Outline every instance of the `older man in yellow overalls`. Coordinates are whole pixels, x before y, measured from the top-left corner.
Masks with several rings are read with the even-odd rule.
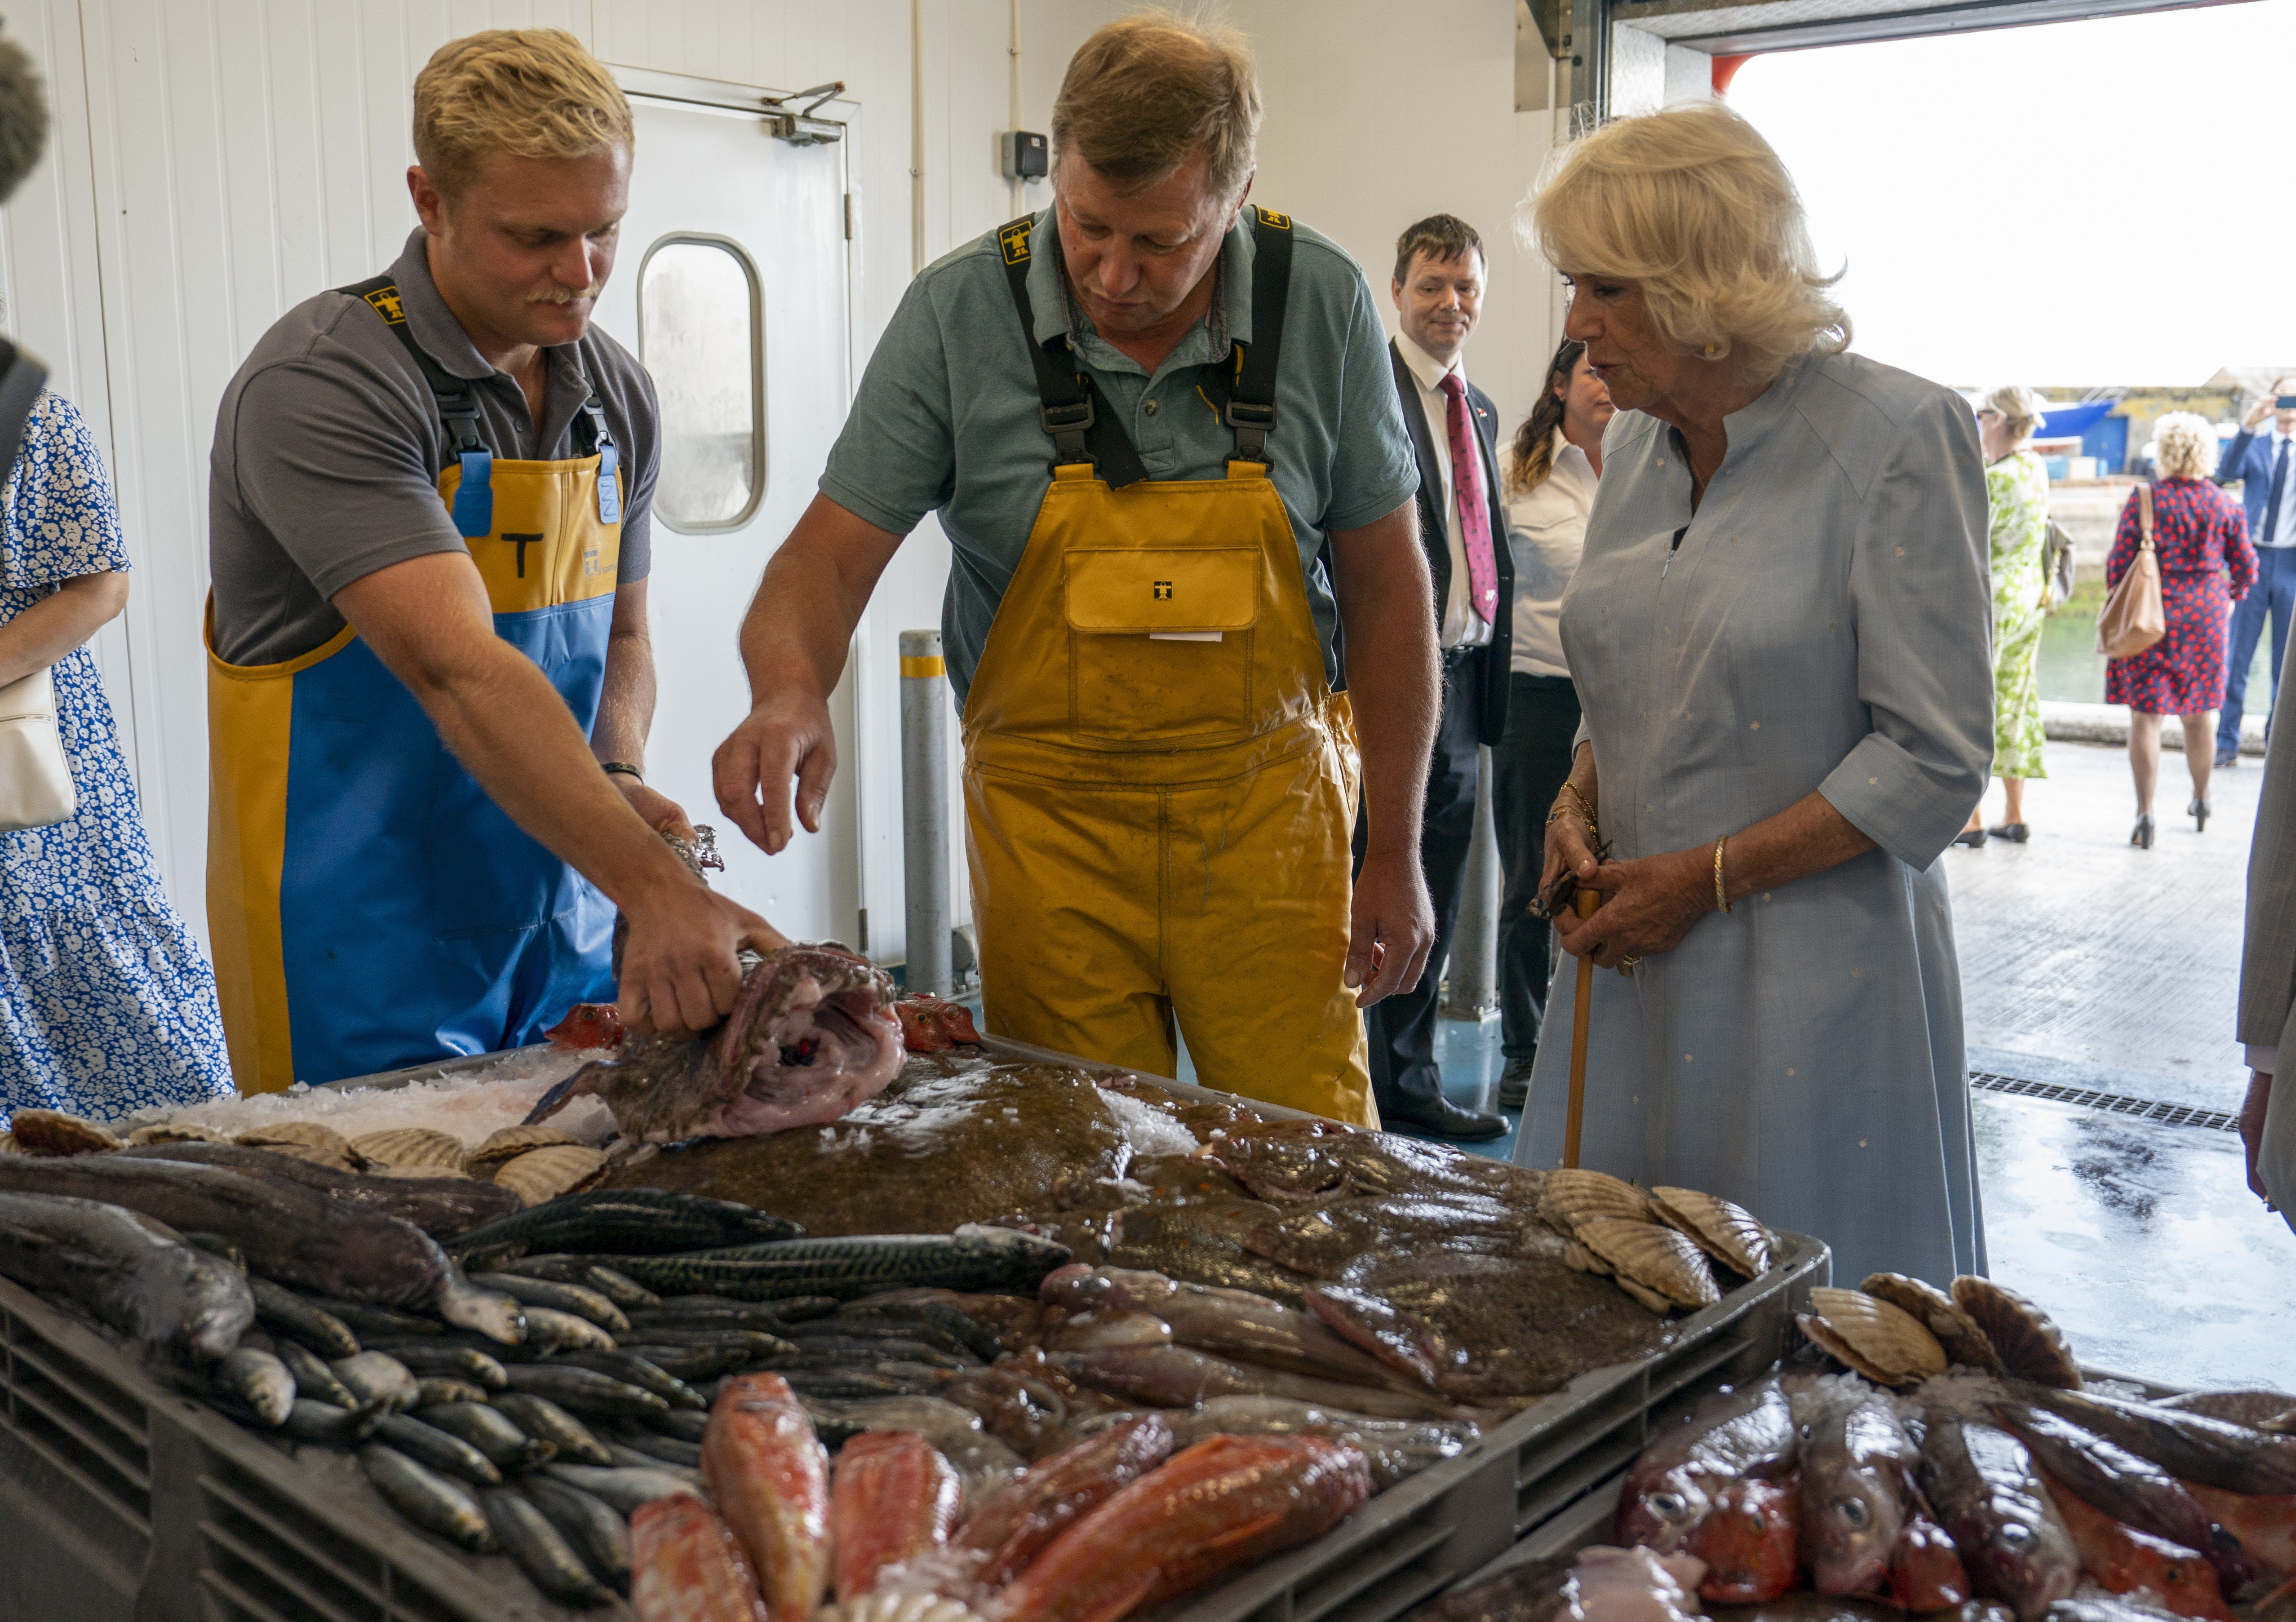
[[[1432,928],[1417,857],[1420,796],[1433,723],[1435,656],[1425,564],[1414,534],[1415,465],[1384,359],[1382,327],[1359,269],[1337,246],[1270,209],[1246,208],[1259,101],[1250,61],[1225,33],[1147,17],[1103,28],[1072,60],[1054,111],[1055,206],[959,249],[919,276],[877,347],[814,503],[768,568],[743,630],[755,709],[717,756],[719,804],[765,849],[782,848],[796,819],[814,829],[834,760],[826,700],[874,582],[910,528],[935,511],[955,552],[943,623],[950,675],[962,707],[970,857],[989,1030],[1157,1075],[1173,1074],[1175,1020],[1204,1084],[1355,1122],[1374,1124],[1360,1007],[1419,978]],[[1371,833],[1359,878],[1349,878],[1359,764]]]

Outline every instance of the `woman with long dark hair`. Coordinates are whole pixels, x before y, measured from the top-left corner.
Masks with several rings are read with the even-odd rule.
[[[1495,811],[1506,888],[1497,942],[1505,1067],[1498,1093],[1501,1108],[1521,1109],[1538,1044],[1549,976],[1551,926],[1532,907],[1543,860],[1543,816],[1570,773],[1571,744],[1580,720],[1578,699],[1563,656],[1557,622],[1562,594],[1578,564],[1602,462],[1602,434],[1613,412],[1606,387],[1587,366],[1583,343],[1565,340],[1553,358],[1539,399],[1513,438],[1504,471],[1507,532],[1515,571],[1511,687],[1505,735],[1493,755]]]

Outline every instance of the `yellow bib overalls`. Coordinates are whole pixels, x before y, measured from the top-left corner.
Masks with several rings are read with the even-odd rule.
[[[1239,435],[1224,479],[1151,481],[1089,380],[1072,371],[1062,340],[1037,346],[1025,283],[1032,233],[1025,218],[999,233],[1055,448],[1053,480],[993,624],[963,716],[968,841],[988,1025],[991,1032],[1158,1075],[1173,1074],[1175,1015],[1202,1085],[1362,1124],[1375,1125],[1362,1017],[1341,979],[1349,938],[1350,849],[1358,767],[1348,699],[1329,690],[1294,532],[1267,458],[1292,231],[1287,217],[1258,209],[1253,345],[1239,346],[1234,372],[1208,368],[1204,398]]]

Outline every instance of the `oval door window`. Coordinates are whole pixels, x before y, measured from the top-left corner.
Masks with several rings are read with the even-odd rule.
[[[653,509],[674,528],[686,532],[731,528],[745,523],[758,504],[764,481],[763,341],[759,287],[755,267],[737,244],[716,236],[672,236],[655,243],[643,262],[639,281],[640,357],[653,377],[660,408],[661,456]]]

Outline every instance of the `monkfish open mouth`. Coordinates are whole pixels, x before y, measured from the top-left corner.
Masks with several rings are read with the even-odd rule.
[[[780,1084],[791,1072],[815,1071],[815,1075],[796,1079],[818,1080],[822,1071],[853,1068],[869,1069],[881,1064],[885,1055],[885,1032],[889,1024],[898,1049],[898,1029],[867,991],[852,991],[824,995],[816,983],[808,982],[797,994],[812,1001],[795,1004],[773,1023],[745,1091],[754,1097]]]

